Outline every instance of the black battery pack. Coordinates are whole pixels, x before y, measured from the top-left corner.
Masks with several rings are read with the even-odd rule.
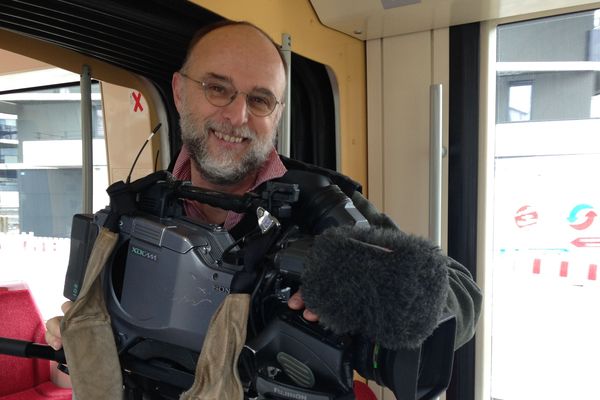
[[[81,289],[85,274],[89,257],[99,230],[98,225],[94,223],[94,216],[91,214],[76,214],[73,216],[72,225],[69,262],[66,274],[63,295],[68,299],[74,301],[77,297]]]

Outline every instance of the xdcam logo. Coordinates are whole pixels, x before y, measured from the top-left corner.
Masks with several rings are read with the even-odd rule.
[[[157,261],[158,256],[156,254],[144,249],[135,246],[131,246],[131,254],[142,257],[148,259],[152,261]]]

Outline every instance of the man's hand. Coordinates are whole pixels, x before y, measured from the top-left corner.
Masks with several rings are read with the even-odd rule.
[[[62,341],[60,329],[60,324],[63,316],[57,316],[50,319],[46,322],[46,330],[45,337],[46,341],[54,350],[58,350],[62,348]],[[73,303],[70,301],[66,301],[68,302],[63,303],[61,307],[63,313],[66,313],[71,307]]]
[[[319,320],[319,316],[305,307],[304,301],[301,294],[301,290],[299,290],[294,294],[292,295],[288,301],[288,305],[290,309],[296,310],[300,310],[304,309],[303,316],[307,321],[316,322]]]

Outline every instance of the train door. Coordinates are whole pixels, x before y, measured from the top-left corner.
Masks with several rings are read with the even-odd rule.
[[[482,398],[497,400],[545,400],[584,399],[597,397],[596,377],[600,348],[597,338],[600,327],[600,317],[597,312],[600,296],[597,269],[600,262],[600,187],[597,183],[600,177],[600,10],[591,10],[564,15],[488,25],[490,49],[489,54],[488,92],[489,116],[486,152],[489,187],[487,206],[488,260],[486,276],[488,312],[487,316],[488,386]]]

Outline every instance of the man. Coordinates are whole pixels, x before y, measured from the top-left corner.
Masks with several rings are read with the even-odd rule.
[[[277,126],[283,110],[283,97],[286,84],[285,63],[275,43],[257,27],[244,22],[226,22],[201,32],[192,40],[183,67],[173,75],[172,84],[174,99],[180,118],[183,146],[172,171],[178,179],[190,180],[196,186],[233,194],[241,194],[253,189],[265,181],[285,175],[286,168],[278,156],[274,147]],[[450,266],[450,288],[446,307],[457,316],[457,348],[472,337],[479,312],[481,299],[479,291],[466,269],[452,260]],[[226,230],[234,227],[241,219],[241,215],[189,200],[185,205],[186,214],[208,223],[222,224]],[[60,316],[47,321],[46,341],[54,348],[62,347],[59,328]],[[357,192],[352,198],[356,205],[367,217],[375,216],[393,225]],[[302,310],[304,306],[300,291],[291,297],[288,304],[293,309]],[[305,308],[303,315],[306,320],[317,321],[319,316]],[[64,303],[63,312],[70,307],[70,303]]]
[[[172,172],[179,178],[190,179],[197,186],[234,194],[243,194],[266,180],[282,176],[286,171],[274,148],[277,124],[282,114],[286,77],[283,62],[275,46],[267,36],[247,24],[235,24],[222,27],[197,35],[190,46],[190,51],[180,71],[174,74],[172,82],[174,100],[180,116],[180,123],[184,147]],[[195,203],[187,208],[188,213],[210,223],[225,224],[224,228],[231,228],[239,217],[228,215],[227,211],[201,204]]]

